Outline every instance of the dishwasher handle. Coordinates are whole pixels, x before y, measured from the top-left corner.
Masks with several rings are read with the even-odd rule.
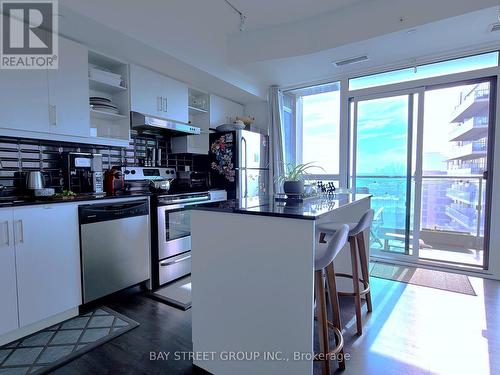
[[[149,204],[147,200],[141,200],[139,201],[102,204],[94,204],[84,205],[79,207],[79,216],[81,225],[86,224],[105,221],[114,220],[137,216],[144,216],[149,214]]]

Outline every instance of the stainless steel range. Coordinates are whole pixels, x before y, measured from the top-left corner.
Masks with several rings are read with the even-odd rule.
[[[190,208],[197,205],[226,200],[228,196],[224,190],[209,190],[208,186],[197,186],[195,190],[204,190],[202,191],[192,191],[184,185],[176,185],[175,180],[177,176],[175,169],[171,168],[151,167],[132,167],[122,169],[125,177],[125,182],[129,189],[137,191],[149,188],[153,194],[151,201],[151,217],[152,239],[151,248],[152,288],[155,289],[164,284],[168,283],[191,273],[191,230],[190,219],[191,215]],[[168,181],[168,189],[155,189],[153,185],[166,187],[161,181]]]

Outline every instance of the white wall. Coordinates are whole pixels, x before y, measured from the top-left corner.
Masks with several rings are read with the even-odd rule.
[[[248,116],[254,117],[255,119],[254,125],[260,129],[266,134],[269,134],[269,107],[267,101],[261,101],[257,102],[248,103],[245,107],[245,115]]]

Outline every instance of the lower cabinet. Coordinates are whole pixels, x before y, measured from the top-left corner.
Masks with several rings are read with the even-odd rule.
[[[4,320],[4,313],[2,308],[0,335],[5,324],[5,332],[37,322],[75,307],[81,304],[80,262],[78,213],[77,204],[52,204],[0,210],[0,225],[2,225],[2,256],[1,268],[3,281],[4,273],[10,275],[10,286],[4,288],[3,282],[0,288],[0,299],[10,301],[9,306],[15,306],[18,319],[18,327],[14,326],[13,312],[8,311]],[[12,290],[17,291],[16,300],[12,295]],[[13,273],[16,278],[11,281]],[[8,261],[3,263],[4,258]]]
[[[13,213],[12,209],[2,209],[0,212],[0,298],[1,302],[0,315],[0,335],[19,328],[17,301],[17,292],[16,271],[14,242],[13,233]]]

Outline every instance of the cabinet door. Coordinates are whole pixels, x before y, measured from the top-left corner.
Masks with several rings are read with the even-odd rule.
[[[89,93],[88,72],[88,51],[85,47],[81,45],[63,38],[59,38],[59,69],[49,71],[49,99],[50,111],[49,115],[50,131],[57,134],[90,137]]]
[[[13,216],[12,209],[2,209],[0,212],[0,298],[2,307],[0,309],[0,335],[19,328],[18,319],[17,289],[16,282],[16,271],[14,241],[12,227],[13,221]]]
[[[166,114],[163,116],[169,119],[186,123],[189,121],[188,104],[188,87],[181,82],[171,79],[167,77],[163,77],[164,81],[164,92],[163,97],[165,101],[166,98]]]
[[[0,70],[0,128],[8,128],[18,130],[44,132],[49,132],[48,82],[47,70]]]
[[[237,116],[242,118],[244,111],[244,107],[240,104],[214,95],[210,95],[210,127],[215,128],[222,124],[228,123],[230,117],[233,122]]]
[[[78,210],[76,204],[53,204],[44,206],[14,208],[14,233],[16,245],[16,254],[19,312],[19,322],[21,327],[33,323],[78,306],[81,302],[81,291]]]
[[[165,113],[162,109],[163,104],[162,97],[165,93],[163,77],[159,74],[139,66],[131,65],[130,68],[130,84],[131,110],[149,115],[161,117],[166,117]]]

